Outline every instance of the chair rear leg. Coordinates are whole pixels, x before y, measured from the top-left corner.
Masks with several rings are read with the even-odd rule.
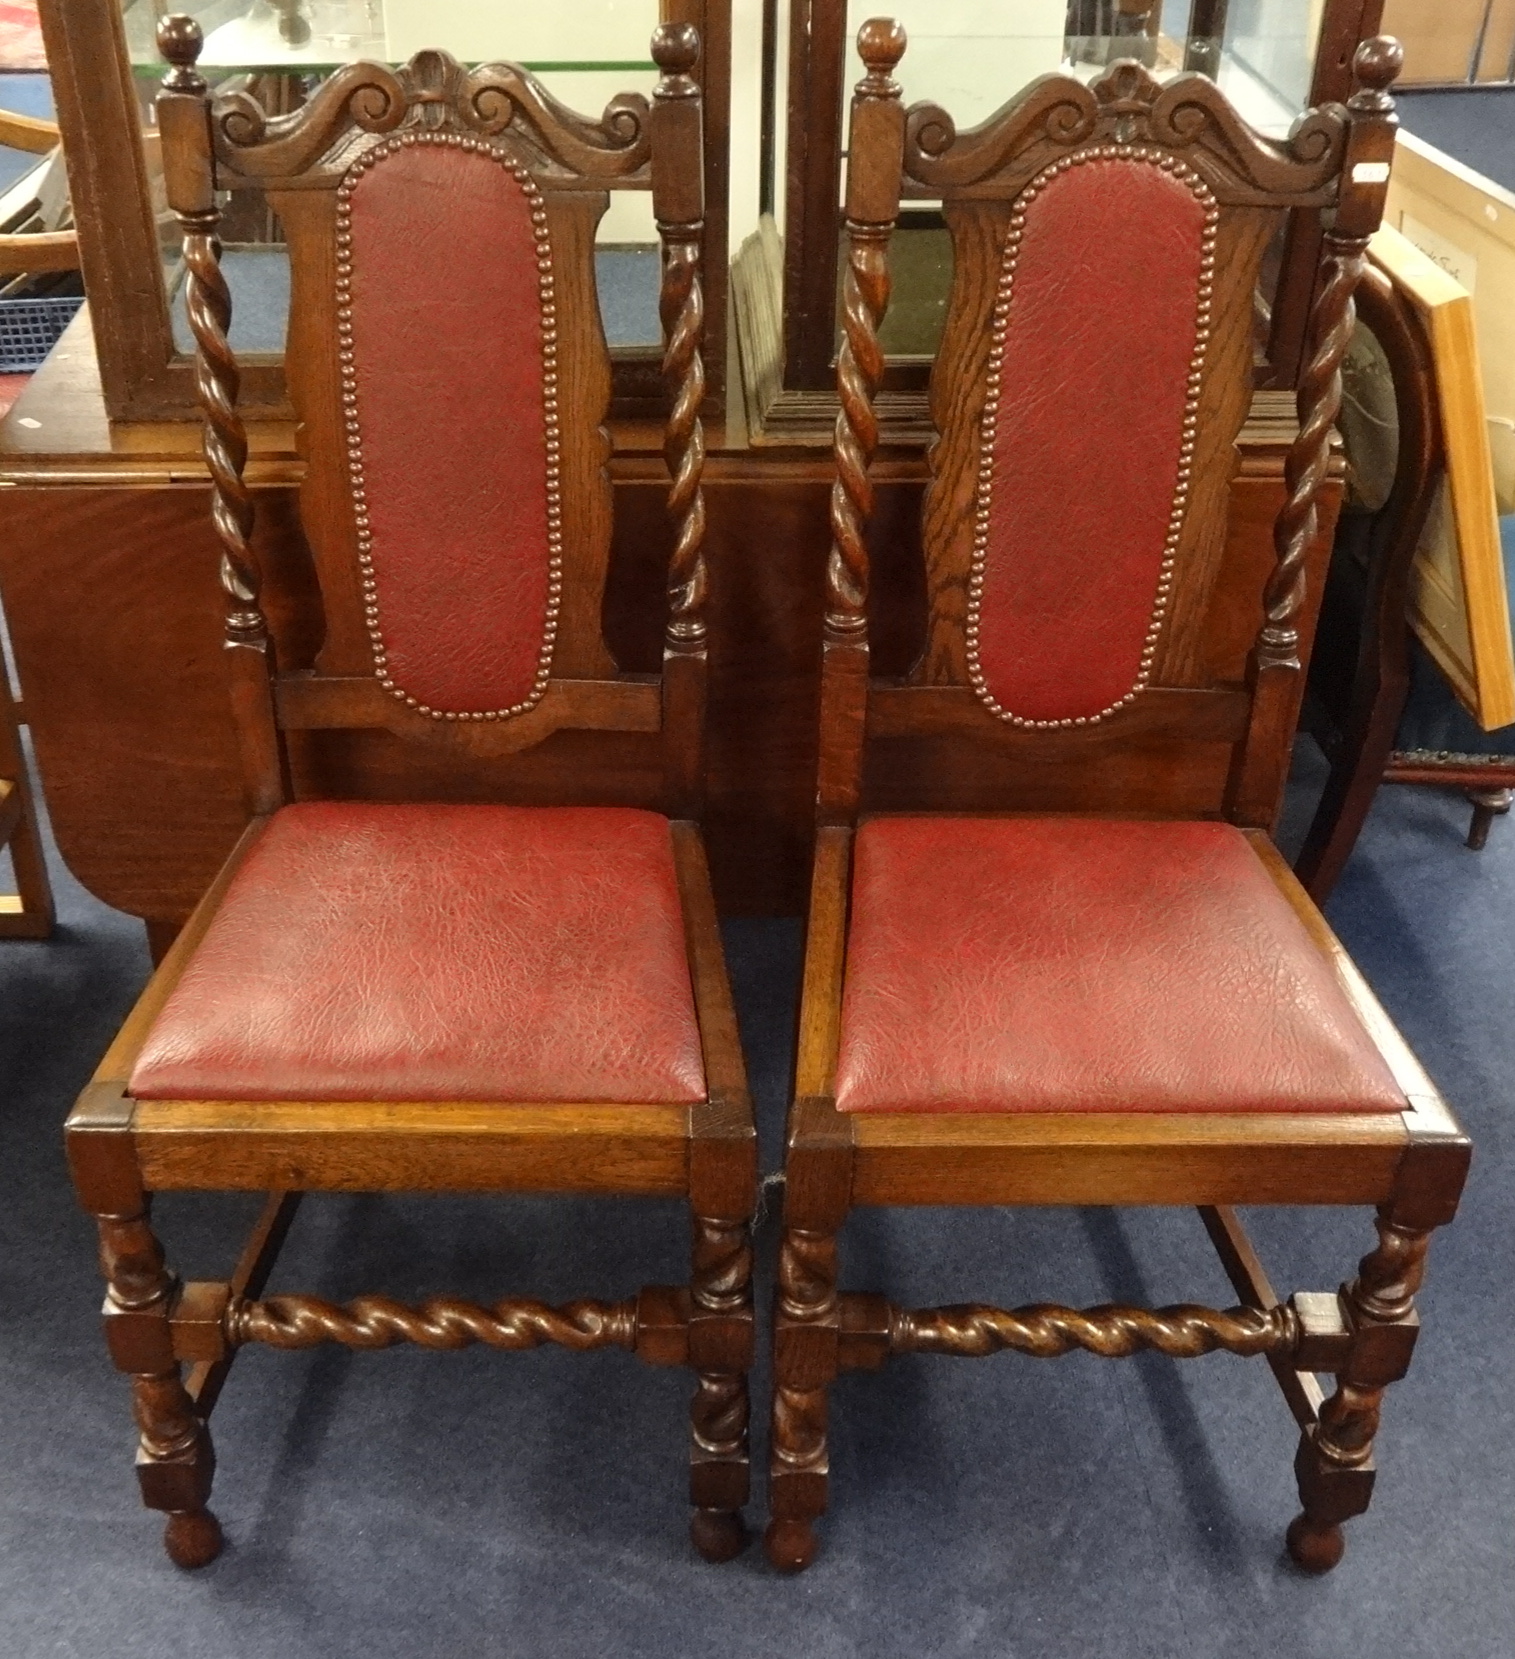
[[[1367,1510],[1376,1476],[1371,1456],[1386,1386],[1407,1374],[1418,1329],[1413,1297],[1420,1284],[1431,1232],[1394,1223],[1388,1205],[1378,1211],[1379,1246],[1361,1261],[1357,1278],[1342,1291],[1352,1328],[1352,1346],[1333,1393],[1322,1405],[1318,1422],[1303,1431],[1295,1466],[1302,1508],[1285,1534],[1288,1552],[1299,1568],[1316,1573],[1328,1571],[1341,1560],[1345,1547],[1341,1523]]]
[[[1473,808],[1466,844],[1471,850],[1480,851],[1486,846],[1494,817],[1510,813],[1515,793],[1509,787],[1482,790],[1470,789],[1465,792]]]
[[[696,1388],[691,1404],[691,1538],[702,1557],[713,1562],[731,1559],[746,1546],[747,1532],[742,1512],[750,1493],[749,1421],[750,1405],[748,1376],[754,1349],[751,1238],[747,1220],[717,1220],[696,1215],[691,1217],[693,1236],[689,1360],[696,1373]]]
[[[223,1544],[219,1523],[207,1506],[214,1474],[214,1455],[209,1433],[183,1384],[180,1365],[174,1356],[169,1316],[177,1284],[165,1266],[162,1248],[151,1229],[146,1198],[135,1214],[97,1215],[102,1267],[107,1284],[105,1319],[107,1344],[116,1366],[131,1377],[134,1415],[140,1433],[136,1463],[144,1504],[167,1514],[163,1543],[171,1559],[182,1568],[202,1567],[217,1557]]]
[[[770,1478],[770,1520],[764,1540],[768,1560],[780,1570],[797,1571],[809,1565],[818,1547],[814,1523],[826,1510],[829,1467],[827,1439],[827,1391],[838,1370],[839,1299],[837,1291],[836,1233],[786,1226],[781,1243],[774,1321],[774,1384]]]

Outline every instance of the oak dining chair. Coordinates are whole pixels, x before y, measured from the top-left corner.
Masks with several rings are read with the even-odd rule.
[[[739,1550],[747,1495],[754,1128],[699,826],[706,669],[701,340],[702,118],[696,31],[668,24],[655,33],[656,94],[616,97],[600,119],[575,115],[521,68],[421,53],[403,67],[341,66],[294,113],[271,115],[241,89],[214,96],[197,67],[202,35],[192,19],[170,15],[158,28],[169,71],[157,107],[168,199],[180,222],[225,610],[226,659],[247,787],[248,828],[157,971],[67,1122],[67,1149],[80,1202],[98,1220],[110,1357],[131,1378],[143,1501],[166,1515],[167,1553],[183,1567],[218,1554],[209,1414],[242,1346],[611,1347],[694,1373],[690,1487],[694,1544],[710,1560]],[[345,1303],[263,1290],[300,1195],[307,1191],[676,1196],[688,1203],[693,1249],[686,1282],[557,1306],[515,1295],[485,1306],[443,1294],[414,1306],[377,1293]],[[661,672],[621,672],[600,627],[614,507],[606,466],[610,365],[594,288],[595,227],[618,190],[650,190],[661,239],[672,534]],[[278,590],[263,591],[217,228],[219,191],[257,187],[283,224],[293,278],[286,365],[305,466],[300,517],[325,621],[318,643],[282,636]],[[148,1206],[162,1190],[262,1190],[267,1205],[229,1280],[183,1282],[166,1266]],[[427,757],[438,799],[363,799],[363,757],[387,745]],[[508,799],[469,800],[470,770],[483,760],[510,762]],[[308,781],[344,755],[349,798],[314,798]]]
[[[1340,476],[1331,445],[1354,290],[1383,204],[1396,127],[1389,90],[1403,55],[1387,38],[1359,48],[1351,101],[1306,112],[1282,142],[1251,131],[1211,80],[1188,74],[1161,83],[1134,61],[1117,62],[1092,83],[1047,75],[970,131],[929,103],[905,109],[893,73],[906,44],[898,24],[873,19],[858,36],[866,71],[852,104],[845,212],[846,261],[826,610],[815,851],[776,1299],[769,1558],[784,1569],[808,1564],[828,1497],[828,1397],[837,1375],[906,1355],[1234,1353],[1266,1357],[1297,1420],[1300,1512],[1286,1533],[1295,1562],[1322,1571],[1341,1558],[1343,1522],[1367,1508],[1383,1391],[1406,1371],[1418,1331],[1414,1302],[1431,1231],[1454,1217],[1469,1157],[1468,1140],[1273,846]],[[1240,1300],[1236,1307],[906,1306],[840,1285],[838,1243],[855,1207],[912,1206],[1195,1206]],[[903,198],[938,200],[953,242],[952,295],[930,387],[935,440],[922,516],[925,611],[914,668],[894,680],[870,672],[868,524],[891,229]],[[1243,1205],[1374,1205],[1378,1241],[1340,1292],[1276,1295],[1233,1207]],[[1255,388],[1256,291],[1269,242],[1286,214],[1325,216],[1309,357],[1294,402]],[[1275,558],[1263,565],[1248,527],[1273,517]],[[1236,439],[1248,421],[1265,460],[1241,468]]]

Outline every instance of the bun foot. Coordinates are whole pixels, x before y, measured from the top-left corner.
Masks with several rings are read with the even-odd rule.
[[[690,1536],[695,1547],[704,1560],[715,1563],[730,1560],[742,1552],[748,1540],[747,1530],[740,1512],[700,1508],[695,1511],[690,1524]]]
[[[1335,1567],[1344,1555],[1345,1541],[1341,1526],[1334,1524],[1315,1524],[1303,1512],[1291,1522],[1286,1533],[1286,1548],[1293,1562],[1303,1571],[1315,1574],[1325,1573]]]
[[[220,1554],[223,1543],[221,1527],[216,1517],[208,1510],[173,1512],[167,1518],[164,1535],[165,1548],[172,1561],[183,1570],[195,1569],[207,1565]]]
[[[813,1525],[809,1520],[795,1519],[775,1519],[770,1521],[765,1534],[765,1551],[770,1564],[781,1571],[798,1572],[807,1567],[816,1555],[818,1542]]]

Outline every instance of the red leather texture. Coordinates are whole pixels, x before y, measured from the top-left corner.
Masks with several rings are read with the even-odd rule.
[[[1404,1111],[1406,1101],[1316,947],[1239,830],[1218,823],[899,817],[867,821],[857,837],[836,1099],[842,1111],[1236,1112]]]
[[[1008,315],[992,461],[992,491],[981,589],[979,659],[985,683],[1001,709],[1027,720],[1055,720],[1096,715],[1133,689],[1154,607],[1178,476],[1180,443],[1195,336],[1206,210],[1186,186],[1148,163],[1102,159],[1077,166],[1050,181],[1028,206]]]
[[[541,311],[531,209],[521,186],[497,161],[450,145],[404,146],[362,175],[351,199],[352,327],[358,410],[380,623],[391,677],[399,688],[427,706],[445,711],[480,712],[513,707],[531,694],[546,625],[549,573]]]
[[[635,810],[323,803],[291,805],[276,814],[238,872],[193,959],[147,1036],[129,1084],[137,1097],[243,1100],[446,1100],[590,1103],[701,1101],[705,1088],[668,821]]]

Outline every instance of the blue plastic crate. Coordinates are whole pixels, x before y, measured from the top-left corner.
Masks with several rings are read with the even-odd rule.
[[[0,373],[30,372],[39,368],[83,303],[81,296],[0,299]]]

